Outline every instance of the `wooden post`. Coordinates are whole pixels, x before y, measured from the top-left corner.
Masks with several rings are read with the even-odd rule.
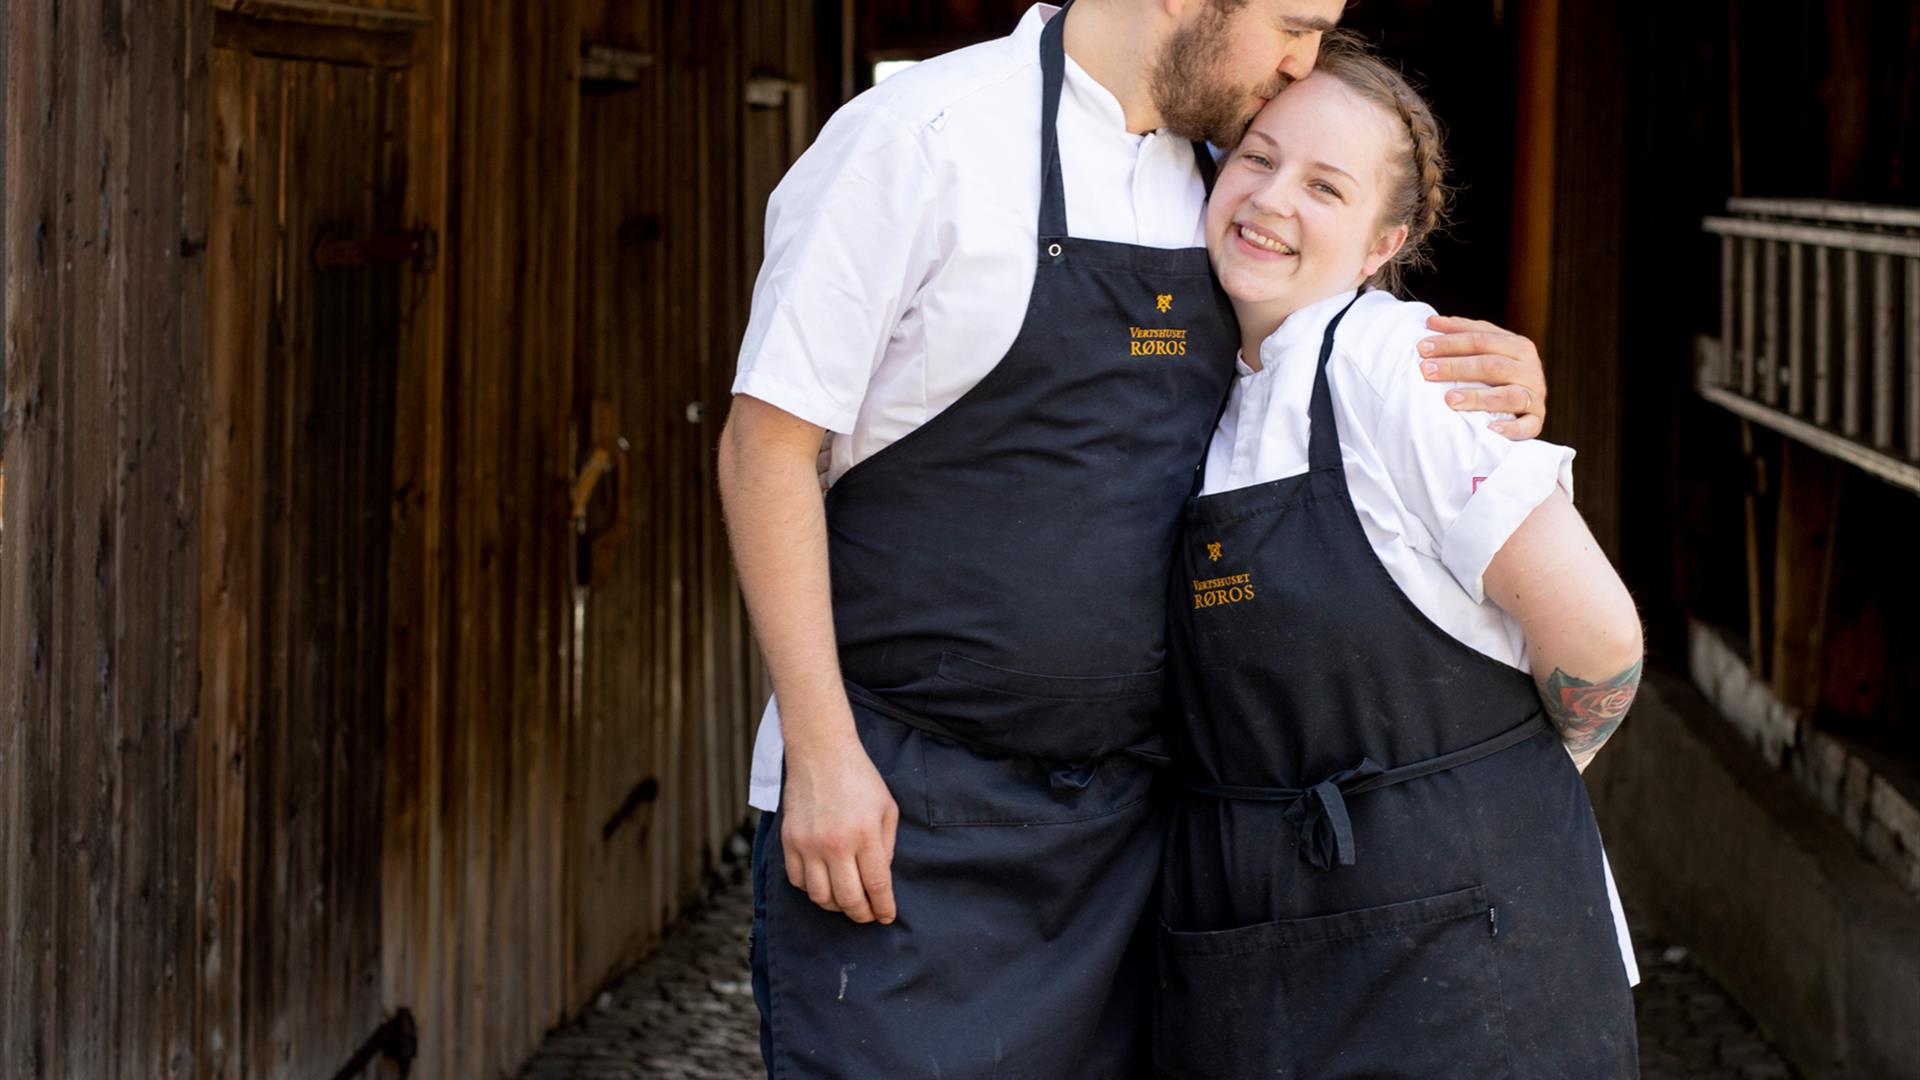
[[[1783,439],[1775,531],[1771,677],[1775,694],[1785,703],[1811,712],[1818,704],[1825,611],[1828,605],[1833,525],[1846,466],[1817,451]]]
[[[1539,0],[1520,6],[1515,27],[1519,51],[1517,81],[1514,198],[1507,319],[1513,328],[1539,342],[1545,342],[1550,318],[1553,227],[1555,208],[1555,147],[1559,0]],[[1732,338],[1731,319],[1725,325],[1725,336]]]
[[[1749,662],[1755,677],[1764,679],[1768,657],[1766,650],[1765,604],[1763,594],[1760,544],[1759,501],[1766,488],[1766,471],[1764,461],[1756,452],[1752,423],[1744,417],[1739,421],[1743,467],[1751,472],[1745,477],[1748,486],[1743,499],[1744,531],[1747,578]]]
[[[1619,90],[1619,73],[1630,65],[1621,10],[1615,5],[1558,4],[1554,105],[1550,321],[1543,348],[1549,384],[1565,403],[1548,420],[1555,437],[1583,449],[1578,466],[1580,509],[1604,551],[1618,558],[1622,528],[1623,362],[1621,265],[1624,237],[1618,213],[1626,194],[1626,100]]]

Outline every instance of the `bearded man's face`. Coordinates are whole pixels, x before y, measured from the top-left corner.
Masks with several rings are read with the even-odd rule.
[[[1164,126],[1181,137],[1207,140],[1220,147],[1234,146],[1255,114],[1290,82],[1310,73],[1323,31],[1333,26],[1344,5],[1338,0],[1211,0],[1165,42],[1152,67],[1150,89]]]

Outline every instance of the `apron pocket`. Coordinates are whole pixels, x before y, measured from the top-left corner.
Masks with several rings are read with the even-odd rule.
[[[1141,673],[1092,676],[1054,676],[1034,674],[995,666],[950,652],[943,652],[938,667],[938,676],[976,688],[1049,702],[1093,702],[1159,697],[1163,691],[1164,669]]]
[[[1499,1080],[1510,1076],[1494,937],[1495,917],[1483,886],[1437,896],[1325,916],[1286,920],[1216,932],[1182,932],[1161,926],[1161,976],[1154,1009],[1156,1066],[1168,1077],[1196,1080],[1207,1078],[1277,1077],[1287,1080],[1375,1080],[1447,1077],[1451,1080]]]
[[[1085,761],[1141,743],[1154,735],[1162,711],[1165,677],[1162,669],[1136,673],[1092,676],[1048,676],[1000,667],[944,652],[931,676],[912,688],[899,688],[899,698],[942,722],[948,734],[967,743],[1046,760]]]
[[[1120,754],[1085,763],[1069,764],[1030,757],[981,751],[931,733],[922,733],[921,743],[926,794],[926,819],[931,826],[1015,826],[1071,823],[1109,816],[1142,803],[1152,791],[1156,769]]]

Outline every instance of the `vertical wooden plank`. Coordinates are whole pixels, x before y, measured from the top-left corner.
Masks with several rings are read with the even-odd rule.
[[[1873,260],[1872,329],[1873,369],[1872,405],[1873,417],[1872,443],[1880,449],[1892,450],[1894,441],[1894,422],[1897,402],[1895,378],[1895,344],[1896,322],[1893,256],[1878,253]]]
[[[259,613],[257,584],[259,483],[254,470],[262,458],[264,391],[256,358],[266,355],[272,276],[258,259],[263,232],[270,233],[274,157],[258,153],[263,122],[254,65],[237,53],[214,49],[210,54],[211,226],[208,235],[208,421],[202,508],[205,536],[202,552],[199,775],[199,989],[203,1003],[202,1023],[196,1035],[197,1052],[207,1076],[225,1078],[246,1076],[244,1014],[249,879],[246,840],[251,769],[255,655],[252,644]]]
[[[1788,322],[1786,350],[1788,378],[1788,409],[1795,416],[1805,416],[1805,389],[1806,381],[1804,307],[1804,274],[1803,269],[1805,246],[1796,243],[1787,245],[1788,273],[1787,295],[1788,311]]]
[[[1780,320],[1781,295],[1779,278],[1780,246],[1777,241],[1767,240],[1762,243],[1762,289],[1761,306],[1763,318],[1763,332],[1758,374],[1761,387],[1761,398],[1769,405],[1776,404],[1779,396],[1781,363]]]
[[[1909,460],[1920,461],[1920,259],[1908,259],[1905,263],[1905,325],[1906,369],[1905,380],[1906,402],[1906,453]]]
[[[1741,238],[1739,242],[1741,255],[1740,288],[1740,330],[1741,345],[1738,364],[1741,393],[1748,397],[1755,397],[1757,374],[1757,361],[1756,308],[1758,283],[1756,279],[1756,265],[1758,242],[1751,238]]]
[[[112,623],[119,596],[113,569],[119,541],[115,460],[127,435],[111,372],[112,356],[103,346],[119,326],[103,288],[107,263],[100,248],[81,239],[99,227],[103,195],[97,171],[123,164],[100,158],[110,139],[103,97],[109,91],[104,63],[100,4],[84,4],[62,10],[56,32],[62,59],[74,73],[61,104],[71,110],[73,144],[65,149],[58,166],[63,197],[56,215],[66,299],[58,315],[67,405],[79,416],[103,417],[106,422],[90,430],[76,427],[63,452],[67,482],[61,537],[75,557],[61,582],[71,599],[64,616],[68,643],[55,670],[70,689],[59,736],[67,745],[58,799],[70,854],[57,867],[63,914],[56,919],[58,1037],[66,1043],[71,1067],[83,1076],[107,1076],[117,1071],[107,1055],[119,1044],[119,1013],[113,966],[117,917],[112,896],[116,884],[114,827],[122,777],[108,748],[122,745],[121,717],[115,708]]]
[[[0,1059],[13,1062],[30,1078],[64,1074],[68,1068],[52,1027],[53,920],[56,914],[53,783],[61,768],[54,726],[59,695],[53,673],[58,575],[65,551],[55,540],[60,480],[61,396],[53,317],[60,301],[59,254],[52,216],[58,197],[52,157],[65,142],[64,116],[51,105],[58,92],[48,4],[13,4],[4,19],[8,108],[5,112],[5,381],[4,435],[10,483],[3,505],[5,543],[0,550],[0,684],[14,689],[0,698],[7,782],[0,794],[0,835],[5,835],[3,935],[12,962],[0,967]]]
[[[457,39],[450,0],[434,0],[423,6],[429,25],[416,36],[410,88],[405,222],[432,229],[441,237],[445,254],[437,273],[405,277],[399,349],[402,360],[396,392],[395,488],[388,698],[390,729],[383,883],[382,951],[386,1002],[411,1009],[419,1026],[420,1067],[427,1074],[444,1070],[452,1037],[445,1024],[454,988],[448,975],[458,927],[448,915],[448,768],[455,717],[447,699],[454,660],[449,547],[453,364],[448,314],[453,243],[449,214],[454,139],[450,119]]]
[[[1832,423],[1834,395],[1832,386],[1833,304],[1831,280],[1832,253],[1829,249],[1815,247],[1812,252],[1815,263],[1814,310],[1814,422],[1824,426]]]
[[[1737,258],[1738,244],[1733,236],[1721,236],[1721,286],[1720,305],[1721,353],[1715,378],[1719,386],[1731,386],[1733,374],[1737,367],[1737,350],[1740,346],[1735,321],[1738,265]]]
[[[195,1001],[174,982],[191,956],[192,777],[194,612],[199,392],[191,351],[199,341],[204,296],[192,242],[204,220],[198,152],[202,37],[189,4],[161,3],[134,8],[85,1],[10,4],[6,16],[6,357],[6,396],[0,424],[8,471],[4,549],[0,549],[0,685],[6,686],[0,768],[15,780],[4,797],[6,885],[0,931],[9,959],[0,1008],[0,1059],[27,1075],[162,1076],[191,1074]]]
[[[569,458],[572,255],[566,240],[572,235],[577,117],[572,67],[579,43],[572,5],[493,0],[461,7],[455,18],[455,207],[448,244],[455,382],[452,528],[459,538],[450,569],[450,600],[456,612],[447,706],[460,722],[449,727],[445,874],[450,882],[443,915],[451,921],[450,1001],[432,1021],[439,1073],[482,1076],[505,1068],[531,1047],[532,1034],[558,1018],[563,1003],[549,999],[550,969],[564,949],[555,901],[562,883],[541,861],[565,815],[556,746],[563,746],[570,593],[565,495]]]
[[[1842,367],[1840,380],[1842,432],[1849,437],[1859,438],[1862,426],[1862,341],[1861,308],[1863,300],[1859,252],[1844,248],[1840,254],[1842,265]]]

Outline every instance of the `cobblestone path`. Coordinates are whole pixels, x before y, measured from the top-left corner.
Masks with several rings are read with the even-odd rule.
[[[741,858],[669,935],[658,954],[604,991],[581,1019],[551,1034],[520,1080],[762,1080],[756,1019],[746,958],[752,900]],[[1642,928],[1634,934],[1644,982],[1636,991],[1644,1080],[1794,1080],[1797,1076],[1744,1015],[1691,959],[1686,949],[1661,942]]]

